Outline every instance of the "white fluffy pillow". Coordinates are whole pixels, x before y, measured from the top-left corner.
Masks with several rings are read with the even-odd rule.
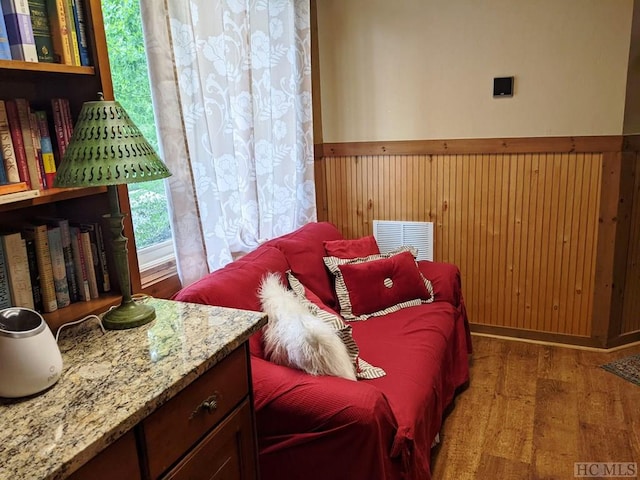
[[[313,375],[332,375],[356,381],[355,371],[346,347],[332,327],[311,313],[280,281],[278,275],[270,273],[264,277],[259,291],[259,295],[263,309],[270,319],[264,331],[265,356],[272,362],[302,370]]]

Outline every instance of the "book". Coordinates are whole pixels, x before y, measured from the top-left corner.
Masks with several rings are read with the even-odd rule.
[[[55,179],[56,171],[55,157],[53,151],[53,145],[51,140],[46,111],[40,110],[35,112],[40,139],[42,157],[46,182],[48,189],[52,187]]]
[[[1,0],[7,32],[7,36],[9,40],[11,55],[13,60],[20,60],[30,62],[38,62],[38,57],[34,39],[29,8],[27,0]]]
[[[34,309],[39,312],[43,312],[43,307],[39,272],[37,264],[37,258],[35,240],[31,239],[25,239],[25,241],[27,252],[28,265],[30,274],[30,278],[32,289],[32,294],[34,306]]]
[[[36,258],[39,274],[41,292],[44,312],[51,312],[56,311],[58,307],[55,288],[52,265],[49,246],[49,238],[46,224],[27,224],[22,228],[26,239],[34,240],[36,249]]]
[[[16,103],[12,100],[6,100],[5,105],[10,133],[20,180],[26,182],[30,190],[32,187],[31,181],[27,164],[27,159],[22,136],[22,132]],[[37,188],[37,185],[32,188]]]
[[[28,188],[25,182],[8,182],[0,186],[0,195],[8,194],[10,193],[21,192],[27,190]]]
[[[49,21],[49,16],[46,4],[46,0],[27,0],[30,12],[32,29],[37,53],[38,61],[51,63],[55,61],[53,45]]]
[[[84,7],[81,0],[72,0],[72,4],[74,16],[74,20],[77,33],[78,45],[79,48],[80,62],[82,66],[90,66],[91,64],[89,56],[88,42],[86,30],[86,25],[84,11]]]
[[[47,189],[51,187],[46,183],[46,178],[44,168],[39,131],[36,117],[34,112],[30,110],[29,115],[30,128],[33,145],[37,162],[38,170],[41,183],[43,189]]]
[[[0,59],[7,60],[12,60],[9,41],[7,32],[6,25],[2,8],[2,4],[0,2]]]
[[[65,16],[67,20],[67,35],[68,35],[71,52],[72,65],[77,66],[81,65],[80,61],[79,50],[76,27],[75,25],[72,4],[72,0],[64,0],[64,8]]]
[[[82,232],[88,232],[89,236],[93,264],[93,268],[95,272],[98,292],[104,293],[111,290],[110,280],[107,263],[107,258],[104,240],[101,226],[99,222],[74,222],[74,225],[78,226]]]
[[[11,101],[7,101],[7,105],[14,101],[16,106],[22,135],[22,139],[24,147],[31,186],[32,189],[44,189],[40,171],[36,148],[34,144],[32,133],[30,117],[30,109],[29,102],[23,98],[18,98]]]
[[[25,190],[23,191],[19,191],[17,192],[4,194],[0,195],[0,204],[4,204],[16,202],[26,200],[37,197],[41,194],[39,190]]]
[[[5,260],[4,249],[1,241],[0,243],[0,309],[7,308],[11,306],[11,297],[8,276],[8,272]]]
[[[37,220],[44,222],[53,227],[59,227],[60,231],[62,246],[62,250],[64,258],[66,277],[70,300],[72,303],[80,300],[80,297],[77,278],[75,274],[73,253],[71,243],[71,237],[69,220],[65,218],[53,217],[38,217]]]
[[[66,275],[66,268],[63,250],[60,228],[56,226],[47,228],[49,244],[49,249],[51,260],[56,298],[58,308],[64,308],[70,304],[70,298]]]
[[[74,263],[74,270],[77,281],[80,300],[89,301],[91,298],[89,283],[85,262],[84,254],[81,241],[79,228],[75,227],[70,227],[71,244]]]
[[[7,184],[8,182],[4,165],[4,162],[2,156],[2,152],[0,149],[0,186]]]
[[[2,152],[3,161],[8,182],[20,182],[20,176],[14,150],[7,114],[5,103],[3,100],[0,100],[0,145]]]
[[[49,15],[49,21],[52,38],[52,43],[55,56],[57,62],[68,65],[72,65],[72,58],[71,49],[69,41],[68,23],[64,8],[65,0],[46,0],[47,8]]]
[[[90,296],[93,300],[94,299],[99,297],[99,291],[97,285],[97,280],[93,257],[89,232],[80,228],[80,233],[79,237],[84,258],[84,265],[86,269],[87,278],[89,286]]]
[[[53,115],[53,124],[58,147],[59,158],[62,159],[66,150],[66,146],[68,145],[70,137],[67,136],[67,132],[64,125],[62,106],[62,99],[58,98],[52,98],[51,103]]]
[[[26,243],[20,232],[3,234],[1,238],[5,256],[5,264],[8,270],[8,274],[12,305],[21,307],[34,308],[26,247]]]

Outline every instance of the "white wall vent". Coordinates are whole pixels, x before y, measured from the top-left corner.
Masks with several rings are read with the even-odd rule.
[[[388,221],[374,220],[373,225],[374,236],[381,252],[386,253],[398,247],[407,245],[415,247],[418,251],[417,260],[428,260],[433,261],[433,222]]]

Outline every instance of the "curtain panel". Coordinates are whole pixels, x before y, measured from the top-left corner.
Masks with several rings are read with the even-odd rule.
[[[313,155],[309,0],[208,1],[204,0],[146,0],[140,3],[161,154],[173,174],[168,183],[168,196],[179,272],[182,283],[186,285],[231,261],[237,255],[252,250],[265,240],[287,233],[316,218]]]

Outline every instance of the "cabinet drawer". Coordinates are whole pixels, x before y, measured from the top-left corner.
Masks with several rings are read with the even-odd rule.
[[[166,476],[164,480],[253,480],[257,478],[257,473],[254,438],[252,424],[252,415],[248,398],[226,419],[217,427],[182,461]]]
[[[106,480],[119,479],[136,480],[141,479],[135,437],[133,431],[130,431],[103,451],[74,473],[67,479],[72,480]]]
[[[143,421],[143,429],[151,478],[157,478],[186,452],[215,425],[229,413],[249,393],[246,344],[233,351],[229,356],[213,367],[172,399]]]

